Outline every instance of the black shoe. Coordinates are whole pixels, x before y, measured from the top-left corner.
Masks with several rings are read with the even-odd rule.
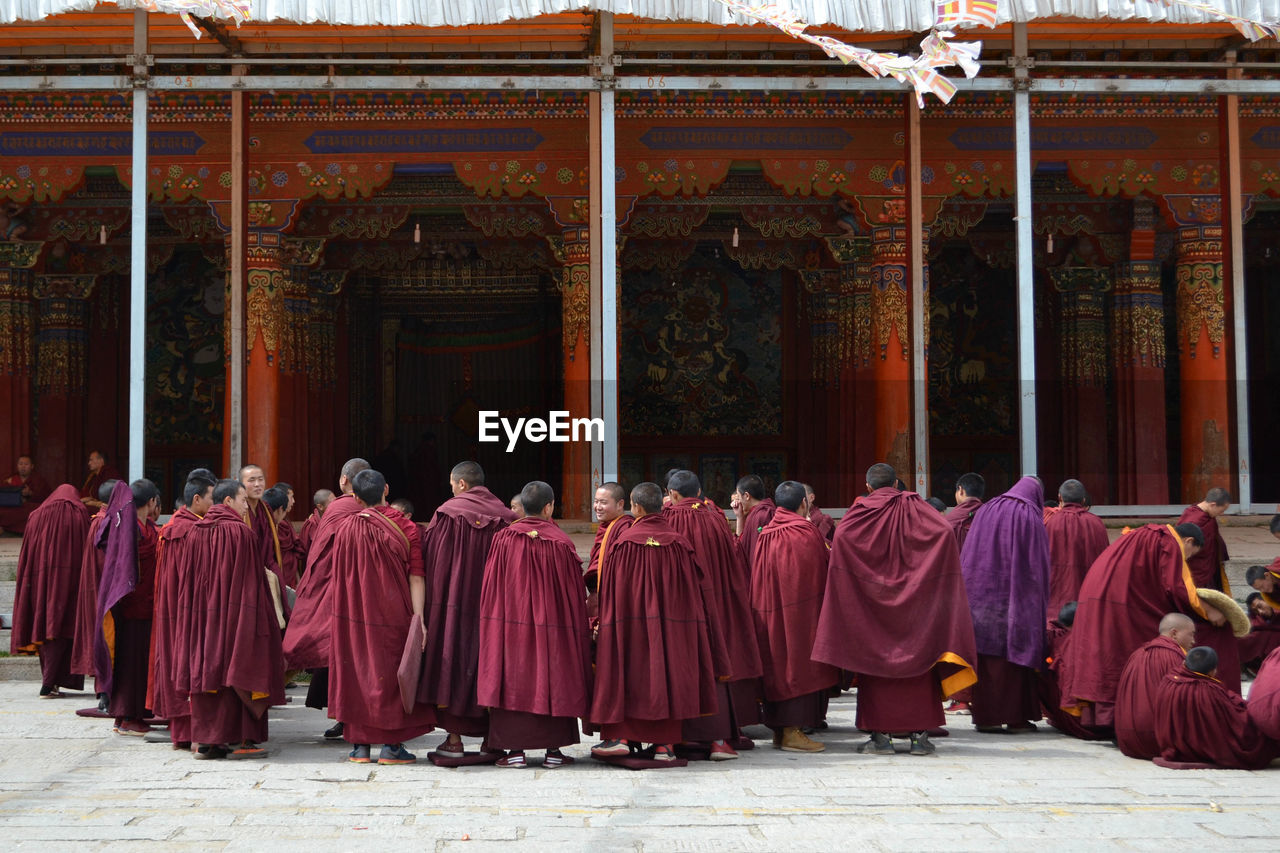
[[[893,747],[891,738],[886,734],[878,732],[873,732],[869,740],[860,745],[857,750],[860,754],[891,755],[895,752]]]
[[[344,731],[344,726],[342,722],[338,722],[323,733],[323,738],[327,740],[339,740],[343,739]]]
[[[98,700],[98,710],[104,712],[108,711],[109,703],[109,699],[108,694],[104,693],[97,694]]]
[[[917,732],[911,734],[910,741],[910,748],[909,753],[912,755],[926,755],[933,754],[937,748],[930,740],[927,732]]]

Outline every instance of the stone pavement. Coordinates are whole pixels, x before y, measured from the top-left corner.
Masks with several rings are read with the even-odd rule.
[[[966,717],[950,717],[951,737],[939,740],[936,756],[861,756],[852,750],[863,738],[853,730],[854,699],[846,696],[832,704],[827,753],[812,756],[781,753],[764,741],[738,761],[636,773],[583,759],[589,743],[568,749],[581,763],[557,770],[480,767],[446,770],[426,764],[390,767],[349,764],[344,747],[317,738],[328,723],[322,713],[302,707],[303,690],[290,691],[294,704],[272,711],[270,756],[258,761],[196,761],[187,753],[111,733],[109,721],[77,718],[73,709],[92,703],[88,695],[41,701],[35,682],[0,683],[0,825],[6,850],[303,849],[311,853],[353,849],[482,851],[516,844],[533,850],[919,850],[1246,849],[1273,849],[1280,827],[1280,768],[1260,772],[1167,770],[1122,756],[1112,745],[1074,741],[1049,729],[1029,735],[977,735]],[[409,745],[422,757],[441,737],[433,733]]]

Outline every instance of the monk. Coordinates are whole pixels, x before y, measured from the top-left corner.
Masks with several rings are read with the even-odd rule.
[[[1065,604],[1060,610],[1056,619],[1049,620],[1046,625],[1046,657],[1045,666],[1039,674],[1039,691],[1042,711],[1046,719],[1053,727],[1070,736],[1085,740],[1097,740],[1101,738],[1098,734],[1080,725],[1078,719],[1061,708],[1058,671],[1060,661],[1069,646],[1077,605],[1073,600]]]
[[[1100,518],[1090,512],[1086,505],[1087,495],[1084,485],[1077,479],[1068,479],[1061,484],[1058,491],[1059,510],[1043,521],[1048,534],[1051,564],[1049,597],[1046,618],[1056,614],[1066,602],[1077,600],[1080,587],[1091,565],[1109,544],[1109,538],[1105,527]]]
[[[41,475],[36,472],[32,458],[26,454],[17,458],[16,471],[0,484],[17,490],[20,502],[18,506],[0,508],[0,530],[22,535],[25,525],[32,512],[51,494],[51,488]]]
[[[191,646],[189,632],[191,621],[190,604],[193,592],[189,575],[191,534],[195,526],[213,506],[213,491],[217,481],[193,471],[184,486],[181,506],[159,532],[155,581],[155,600],[151,639],[147,705],[155,716],[168,720],[170,739],[174,749],[189,749],[192,741],[189,697],[177,689],[177,673],[185,664]]]
[[[1280,742],[1280,649],[1272,651],[1263,662],[1251,686],[1248,705],[1249,717],[1264,734]]]
[[[80,501],[74,485],[60,485],[30,516],[18,559],[10,650],[13,655],[39,653],[42,683],[39,695],[43,698],[57,698],[60,688],[83,690],[83,675],[72,675],[70,664],[72,643],[75,635],[77,589],[89,522],[89,513]]]
[[[122,475],[114,468],[108,465],[105,454],[98,450],[91,450],[88,456],[87,466],[89,473],[80,489],[80,499],[85,506],[93,510],[99,509],[105,506],[106,502],[99,496],[102,485],[109,481],[122,479]]]
[[[1192,577],[1197,587],[1213,589],[1230,594],[1226,573],[1226,564],[1229,558],[1226,545],[1220,534],[1217,520],[1229,509],[1232,499],[1230,494],[1226,489],[1214,487],[1208,490],[1203,501],[1185,508],[1177,523],[1193,523],[1202,530],[1204,545],[1188,562]]]
[[[955,536],[947,522],[916,493],[895,490],[896,473],[890,465],[877,462],[866,473],[867,494],[850,506],[835,533],[812,659],[855,673],[858,688],[857,727],[872,733],[858,752],[881,755],[894,753],[892,736],[908,732],[911,754],[926,755],[935,751],[927,731],[943,725],[942,699],[974,683],[977,653]]]
[[[519,496],[521,495],[517,494],[512,497],[508,503],[508,505],[515,519],[523,518],[525,513]]]
[[[976,473],[970,472],[958,477],[955,494],[956,504],[946,515],[946,519],[953,529],[958,545],[962,547],[978,508],[982,505],[982,500],[985,494],[985,479]]]
[[[1226,625],[1225,615],[1200,601],[1185,558],[1196,554],[1204,540],[1200,528],[1187,522],[1174,526],[1148,524],[1121,536],[1094,562],[1081,588],[1072,641],[1060,664],[1061,706],[1078,717],[1082,725],[1106,735],[1114,729],[1114,706],[1119,677],[1130,655],[1154,634],[1162,617],[1171,611],[1204,618],[1218,625]]]
[[[761,532],[751,573],[751,603],[763,670],[764,721],[774,732],[774,746],[784,751],[803,753],[822,752],[825,745],[808,737],[803,730],[818,728],[825,718],[827,691],[838,683],[838,671],[830,666],[810,660],[826,584],[829,548],[820,529],[809,520],[809,492],[802,484],[786,480],[775,489],[774,500],[777,507],[773,520]]]
[[[624,757],[641,752],[644,743],[652,744],[652,759],[659,761],[675,760],[674,742],[680,739],[683,721],[717,713],[716,679],[729,665],[707,618],[714,610],[710,588],[695,562],[692,546],[663,519],[663,491],[654,483],[641,483],[631,491],[630,501],[635,521],[607,549],[600,577],[600,624],[597,642],[597,665],[590,719],[600,726],[604,741],[592,749],[592,754],[602,758]]]
[[[709,507],[700,499],[701,485],[697,476],[688,470],[678,470],[668,480],[668,504],[662,513],[664,521],[693,547],[695,563],[705,574],[710,585],[712,609],[708,613],[710,628],[723,644],[728,656],[728,679],[717,684],[719,712],[715,715],[690,721],[684,726],[684,741],[711,743],[710,759],[716,761],[736,759],[739,755],[727,741],[741,737],[741,727],[761,722],[759,703],[763,697],[761,660],[751,608],[749,568],[725,523],[723,513]]]
[[[298,534],[298,543],[301,554],[300,570],[305,570],[307,555],[317,527],[327,506],[334,498],[333,492],[328,489],[318,489],[313,496],[313,509],[304,522]]]
[[[263,471],[258,465],[246,464],[239,470],[239,479],[245,485],[248,505],[248,509],[245,519],[252,529],[259,544],[260,558],[264,566],[277,576],[281,589],[286,585],[282,567],[283,561],[278,536],[278,525],[272,517],[270,509],[262,500],[266,487],[266,479]]]
[[[588,617],[594,624],[598,616],[598,581],[601,562],[608,543],[621,535],[634,520],[627,512],[626,493],[620,484],[609,480],[597,488],[593,500],[593,509],[598,525],[584,574],[584,580],[588,592],[587,605]]]
[[[1041,717],[1036,674],[1044,659],[1045,602],[1049,591],[1050,558],[1047,533],[1041,515],[1043,488],[1037,477],[1022,477],[1010,490],[983,505],[977,512],[961,552],[962,571],[978,649],[977,684],[973,687],[971,711],[975,729],[985,733],[1016,733],[1036,730],[1033,722]]]
[[[1252,770],[1264,769],[1280,754],[1280,742],[1266,735],[1251,718],[1246,704],[1240,695],[1224,687],[1216,678],[1218,659],[1217,653],[1211,647],[1199,646],[1188,652],[1184,666],[1166,676],[1157,693],[1154,714],[1155,737],[1160,749],[1160,757],[1167,761],[1207,763],[1222,768]]]
[[[748,474],[738,481],[735,493],[736,502],[733,506],[737,519],[738,543],[741,549],[744,562],[747,566],[751,565],[754,554],[755,544],[759,534],[772,518],[776,508],[774,501],[766,496],[764,482],[760,477],[754,474]]]
[[[449,475],[453,496],[437,509],[421,542],[425,568],[410,576],[410,585],[414,615],[422,621],[428,650],[419,683],[418,701],[437,708],[438,723],[449,735],[435,751],[448,759],[465,755],[462,736],[487,737],[488,715],[477,699],[477,671],[479,658],[480,602],[485,565],[494,535],[517,519],[507,506],[484,486],[484,469],[472,460],[456,464]],[[487,742],[482,744],[482,752],[490,752]]]
[[[1261,593],[1255,591],[1247,597],[1246,604],[1251,626],[1250,634],[1238,639],[1241,660],[1243,665],[1256,672],[1262,661],[1275,649],[1280,647],[1280,614],[1264,598]]]
[[[186,667],[178,673],[177,690],[190,696],[192,741],[198,744],[196,759],[266,757],[260,744],[268,739],[268,705],[284,703],[284,675],[280,633],[257,537],[244,521],[248,510],[245,486],[235,479],[219,480],[213,491],[214,504],[190,534],[191,644]]]
[[[591,693],[592,664],[580,559],[572,540],[551,520],[555,506],[553,488],[543,481],[531,481],[520,492],[525,516],[495,534],[486,562],[481,597],[478,703],[489,709],[489,748],[507,752],[497,763],[499,767],[518,768],[526,766],[526,750],[545,749],[542,767],[552,769],[574,763],[560,748],[579,742],[577,718],[588,716]]]
[[[816,494],[811,486],[804,484],[809,508],[807,517],[818,529],[829,544],[834,534],[835,524],[833,519],[819,508],[816,498]]]
[[[1159,636],[1133,652],[1121,673],[1117,688],[1114,718],[1116,742],[1122,753],[1130,757],[1148,760],[1160,754],[1160,748],[1155,739],[1154,719],[1157,694],[1166,676],[1182,666],[1187,652],[1195,646],[1195,622],[1183,613],[1169,613],[1164,616],[1159,625]]]
[[[142,721],[147,717],[146,694],[154,599],[154,586],[159,528],[153,523],[159,509],[159,490],[150,480],[140,479],[129,485],[127,494],[121,484],[117,488],[99,536],[98,547],[105,550],[103,569],[99,591],[99,620],[110,625],[110,637],[105,632],[94,653],[110,648],[110,658],[100,659],[99,667],[110,667],[111,674],[106,691],[109,695],[108,713],[115,718],[115,732],[126,735],[145,736],[151,728]],[[123,501],[118,522],[113,513],[118,494]]]
[[[1246,583],[1261,595],[1264,601],[1274,608],[1280,607],[1280,567],[1273,563],[1272,566],[1264,567],[1260,565],[1247,567],[1245,577]]]
[[[386,503],[388,484],[380,472],[370,469],[356,473],[351,487],[360,509],[335,523],[332,548],[333,574],[331,600],[329,717],[342,722],[344,739],[353,746],[348,759],[356,763],[371,763],[371,743],[383,743],[377,763],[395,765],[415,763],[417,757],[404,747],[404,742],[431,731],[435,720],[431,709],[421,705],[406,713],[397,680],[387,674],[396,672],[407,639],[412,615],[409,587],[411,565],[420,567],[418,527]]]
[[[105,481],[100,487],[97,496],[97,511],[90,518],[80,569],[76,603],[75,632],[72,646],[71,673],[94,676],[96,682],[104,683],[108,675],[98,669],[95,662],[94,647],[98,633],[97,603],[99,582],[103,568],[103,552],[95,546],[105,514],[106,506],[119,480]],[[100,710],[105,713],[107,705],[107,694],[95,684]]]
[[[340,496],[329,503],[318,523],[307,554],[306,570],[301,580],[283,642],[283,649],[289,669],[310,669],[312,677],[305,702],[307,708],[325,709],[328,704],[331,610],[329,599],[333,574],[332,555],[333,537],[338,521],[359,511],[360,507],[353,494],[353,479],[360,472],[369,469],[368,461],[356,456],[344,463],[339,476]],[[324,739],[336,741],[343,739],[343,726],[341,720],[324,732]]]
[[[262,500],[276,529],[276,537],[275,541],[278,546],[280,574],[279,576],[285,588],[296,589],[299,577],[298,564],[300,557],[300,549],[291,523],[287,518],[289,507],[288,493],[276,485],[262,493]]]

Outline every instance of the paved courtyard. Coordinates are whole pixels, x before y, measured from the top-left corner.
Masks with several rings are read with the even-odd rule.
[[[935,757],[856,755],[852,697],[833,702],[827,753],[804,757],[773,750],[767,740],[735,762],[635,773],[589,760],[562,769],[436,768],[427,763],[390,767],[346,763],[344,746],[319,740],[327,719],[302,705],[304,689],[291,690],[292,705],[272,711],[270,755],[264,760],[200,762],[165,745],[112,734],[109,721],[75,717],[74,709],[93,703],[88,695],[41,701],[35,682],[0,682],[0,823],[6,849],[253,849],[257,850],[434,849],[484,850],[517,844],[536,850],[959,850],[1206,849],[1272,849],[1280,832],[1280,768],[1262,772],[1166,770],[1124,757],[1112,745],[1074,741],[1049,730],[1022,736],[975,734],[967,717],[950,717],[951,738],[940,739]],[[440,739],[434,733],[409,744],[421,756]],[[582,759],[589,745],[566,750]]]

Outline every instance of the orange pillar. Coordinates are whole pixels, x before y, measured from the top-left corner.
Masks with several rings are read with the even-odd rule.
[[[909,322],[910,300],[907,288],[907,231],[903,225],[877,227],[872,231],[871,300],[871,317],[874,333],[875,349],[873,357],[875,416],[874,461],[891,464],[905,482],[911,480],[911,378]]]
[[[282,409],[280,405],[280,347],[286,332],[286,319],[284,305],[286,271],[281,232],[252,230],[248,232],[246,265],[245,334],[247,352],[245,389],[245,463],[261,466],[269,483],[279,479],[279,434]]]
[[[562,331],[564,406],[569,418],[588,418],[591,413],[590,380],[590,329],[591,289],[590,266],[590,229],[586,226],[575,226],[564,229],[562,241],[562,273],[559,288],[562,298]],[[591,448],[588,441],[564,443],[562,484],[558,501],[562,518],[591,519]]]
[[[1208,488],[1231,485],[1229,438],[1228,366],[1225,343],[1222,229],[1212,211],[1219,210],[1219,196],[1198,197],[1205,200],[1192,208],[1204,219],[1214,219],[1214,224],[1182,225],[1178,230],[1176,276],[1180,380],[1181,465],[1181,496],[1183,503],[1201,500]]]
[[[840,265],[840,291],[839,332],[841,344],[841,360],[836,427],[838,438],[835,458],[837,462],[836,492],[824,498],[832,505],[847,506],[864,491],[865,471],[872,462],[875,427],[874,418],[860,415],[859,409],[874,405],[874,384],[869,377],[872,372],[871,275],[869,238],[862,236],[826,237],[826,242],[833,257]]]
[[[1119,504],[1154,505],[1169,503],[1170,499],[1167,468],[1165,380],[1166,353],[1160,264],[1152,260],[1134,260],[1116,265],[1113,322],[1114,383],[1117,414],[1117,466],[1116,499]]]

